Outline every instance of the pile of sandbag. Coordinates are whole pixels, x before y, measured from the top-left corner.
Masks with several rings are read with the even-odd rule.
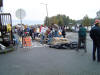
[[[36,37],[35,40],[39,42],[40,42],[40,40],[41,38]]]
[[[70,42],[67,38],[59,37],[53,37],[53,39],[51,43],[53,45],[61,44],[70,43]]]
[[[49,45],[50,48],[63,49],[74,49],[75,50],[77,48],[78,44],[76,41],[73,41],[73,42],[62,44],[61,43],[56,45]]]

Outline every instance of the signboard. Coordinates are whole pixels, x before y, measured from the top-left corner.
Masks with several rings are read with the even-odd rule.
[[[16,12],[16,17],[19,19],[24,19],[24,18],[26,15],[25,11],[22,9],[18,9]]]
[[[23,43],[22,43],[24,47],[28,47],[32,46],[31,41],[31,37],[24,37],[23,39]]]

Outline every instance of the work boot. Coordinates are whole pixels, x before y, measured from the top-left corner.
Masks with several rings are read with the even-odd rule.
[[[96,59],[94,55],[93,57],[93,61],[97,60]]]

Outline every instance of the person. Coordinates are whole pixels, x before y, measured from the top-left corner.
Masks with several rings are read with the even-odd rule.
[[[64,38],[66,37],[66,32],[64,27],[62,30],[63,39]]]
[[[34,26],[33,31],[33,32],[32,36],[35,41],[36,35],[36,28]]]
[[[42,26],[40,34],[41,34],[41,41],[40,39],[41,44],[43,44],[45,37],[45,30],[44,26]]]
[[[37,37],[39,37],[39,27],[37,27],[36,32]]]
[[[95,61],[96,60],[96,56],[95,55],[97,49],[97,60],[99,63],[100,61],[100,20],[96,19],[95,22],[95,26],[91,28],[93,29],[90,30],[90,36],[93,41],[93,55],[92,53],[93,61]]]
[[[79,48],[83,47],[85,51],[86,52],[87,52],[86,47],[86,28],[82,26],[84,25],[81,25],[79,26],[78,37],[78,44],[77,51],[79,51]]]
[[[53,37],[52,33],[52,29],[51,31],[49,27],[48,32],[48,42],[46,42],[50,45],[52,41]]]
[[[15,33],[17,33],[17,28],[15,26]]]
[[[29,33],[32,39],[34,38],[32,36],[33,32],[33,31],[32,26]]]

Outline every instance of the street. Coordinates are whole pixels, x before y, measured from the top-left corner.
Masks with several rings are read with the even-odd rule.
[[[56,49],[50,48],[46,46],[35,47],[29,48],[19,48],[16,50],[12,52],[5,54],[0,55],[0,75],[100,75],[100,63],[97,62],[92,60],[92,41],[89,36],[89,34],[87,34],[87,53],[84,52],[84,50],[81,50],[78,52],[74,50],[70,49]],[[68,33],[68,31],[66,37],[70,40],[77,41],[78,37],[77,39],[77,33],[70,33],[72,32]]]

